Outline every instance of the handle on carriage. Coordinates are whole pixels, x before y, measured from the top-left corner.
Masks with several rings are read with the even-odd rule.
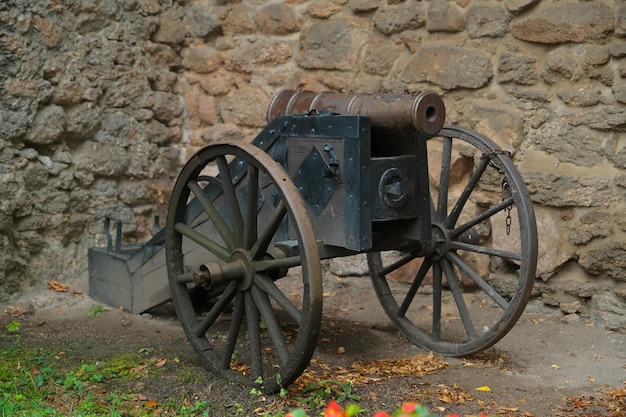
[[[268,108],[267,117],[268,123],[280,115],[289,114],[307,114],[317,110],[323,110],[346,115],[361,115],[370,117],[372,125],[389,128],[399,128],[410,127],[420,134],[429,137],[436,135],[443,127],[445,120],[445,107],[442,98],[436,93],[429,91],[420,92],[417,96],[380,94],[362,94],[348,95],[331,92],[325,92],[317,93],[305,90],[283,90],[274,96]]]

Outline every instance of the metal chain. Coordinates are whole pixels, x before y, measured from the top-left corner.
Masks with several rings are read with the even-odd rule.
[[[510,214],[512,209],[512,205],[510,205],[505,209],[507,210],[507,214],[505,222],[506,228],[506,233],[508,237],[510,235],[512,220],[511,214]]]
[[[504,175],[503,170],[498,167],[492,160],[492,157],[496,155],[504,155],[511,159],[512,155],[511,152],[504,150],[495,150],[488,153],[483,153],[481,158],[489,158],[488,164],[498,172],[499,174]],[[502,185],[501,200],[505,200],[511,196],[510,186],[505,175],[502,180]],[[505,208],[507,214],[505,219],[506,233],[509,237],[511,230],[512,222],[512,218],[511,213],[513,204],[512,204]]]
[[[501,200],[504,200],[508,198],[512,195],[508,181],[506,177],[503,177],[502,183]],[[507,213],[505,221],[506,227],[506,232],[507,236],[510,235],[511,226],[512,222],[511,212],[512,208],[512,204],[505,208]]]

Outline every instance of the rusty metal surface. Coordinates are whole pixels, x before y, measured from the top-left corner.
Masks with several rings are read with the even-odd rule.
[[[417,132],[427,137],[431,137],[437,134],[443,127],[445,120],[445,106],[440,96],[434,92],[424,91],[415,96],[406,95],[366,94],[347,95],[330,92],[317,93],[305,90],[283,90],[274,96],[269,106],[267,114],[267,121],[270,122],[280,115],[289,114],[307,114],[316,110],[321,111],[328,111],[340,114],[370,116],[373,126],[393,128],[411,127]]]

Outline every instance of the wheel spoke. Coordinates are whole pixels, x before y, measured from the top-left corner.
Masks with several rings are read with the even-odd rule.
[[[446,258],[442,262],[442,266],[446,277],[448,285],[452,292],[463,324],[466,332],[470,340],[476,340],[478,337],[476,330],[472,322],[471,317],[463,296],[459,283],[460,282],[450,262]]]
[[[289,353],[279,324],[268,297],[266,293],[262,291],[254,285],[251,289],[253,298],[262,316],[271,339],[278,355],[282,367],[287,365]]]
[[[256,259],[261,254],[265,254],[270,243],[287,212],[287,207],[283,199],[281,200],[270,218],[266,227],[255,244],[253,246],[250,251],[252,259]]]
[[[473,219],[456,228],[450,232],[450,236],[454,238],[478,224],[493,216],[495,214],[501,211],[512,204],[513,204],[513,196],[503,200],[496,205],[485,211],[481,213]]]
[[[301,256],[291,256],[291,257],[272,259],[257,261],[252,261],[251,264],[252,269],[256,272],[260,272],[268,270],[273,269],[289,268],[301,265]]]
[[[407,294],[404,299],[402,304],[398,312],[398,314],[400,317],[405,315],[425,277],[427,272],[430,268],[432,264],[430,260],[425,258],[422,263],[415,277]]]
[[[438,198],[436,221],[441,222],[446,218],[448,205],[448,193],[450,176],[450,172],[452,148],[452,138],[447,137],[443,139],[442,161]]]
[[[456,241],[450,243],[450,250],[462,250],[470,252],[485,254],[498,257],[507,259],[520,261],[522,260],[521,253],[517,252],[507,251],[499,249],[476,245],[468,244]]]
[[[234,303],[234,309],[229,327],[226,345],[221,364],[222,369],[229,369],[231,361],[235,348],[236,343],[244,316],[244,299],[241,291],[237,293]]]
[[[298,309],[275,284],[270,278],[262,274],[256,274],[254,283],[278,303],[282,309],[292,317],[300,326],[302,313]]]
[[[505,311],[509,306],[509,303],[492,287],[477,274],[459,255],[451,251],[446,257],[453,263],[475,283],[495,302]]]
[[[235,247],[235,240],[231,230],[211,201],[198,184],[194,181],[188,181],[187,186],[204,209],[208,216],[215,226],[219,234],[228,248],[233,250]]]
[[[433,309],[432,332],[432,338],[435,342],[439,342],[441,339],[441,318],[442,296],[442,272],[440,263],[435,263],[433,266]]]
[[[449,215],[444,224],[448,228],[453,227],[456,223],[460,214],[474,189],[477,185],[489,162],[489,158],[483,158],[462,192]]]
[[[400,259],[394,262],[388,266],[381,269],[378,273],[381,277],[383,277],[388,274],[392,272],[411,261],[417,257],[417,256],[412,253],[408,253],[408,254],[404,256]]]
[[[259,377],[263,377],[262,354],[260,323],[260,318],[259,311],[254,301],[250,292],[246,291],[244,294],[245,300],[245,307],[249,346],[252,375],[252,380],[255,380]]]
[[[238,200],[228,164],[224,156],[218,156],[216,159],[222,183],[224,194],[229,211],[233,231],[238,244],[242,244],[241,240],[243,236],[243,220]]]
[[[258,215],[257,211],[259,186],[258,181],[259,173],[259,169],[251,164],[249,164],[247,172],[247,184],[246,219],[244,227],[243,243],[245,248],[250,249],[257,238],[257,229]]]
[[[237,283],[233,281],[227,287],[224,292],[202,320],[193,328],[193,334],[197,337],[203,336],[212,325],[218,317],[225,309],[235,295],[236,291]]]
[[[192,240],[208,250],[222,260],[226,262],[230,260],[230,254],[228,250],[214,241],[205,236],[183,223],[178,222],[174,227],[176,231]]]

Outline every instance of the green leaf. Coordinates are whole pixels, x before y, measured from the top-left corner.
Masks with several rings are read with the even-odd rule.
[[[12,322],[6,325],[8,332],[13,333],[19,332],[21,324],[21,323],[16,321],[12,321]]]
[[[285,417],[307,417],[306,414],[305,410],[301,408],[300,408],[293,410],[286,415]]]
[[[344,411],[344,412],[347,417],[352,417],[356,415],[361,409],[361,407],[357,404],[351,404],[347,406],[346,407]]]
[[[107,307],[103,306],[94,304],[91,308],[87,315],[89,317],[96,317],[100,314],[102,313],[111,310]]]

